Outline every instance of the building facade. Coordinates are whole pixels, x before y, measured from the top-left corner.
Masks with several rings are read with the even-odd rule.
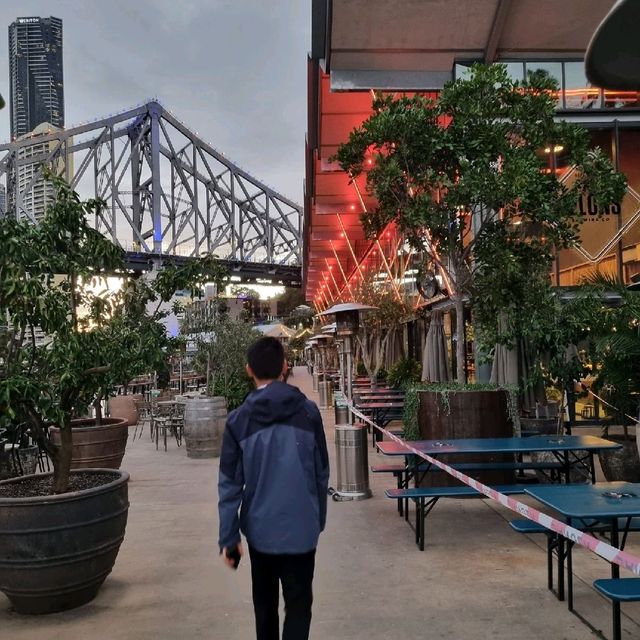
[[[14,140],[32,131],[39,125],[46,122],[60,128],[64,127],[63,55],[62,20],[54,17],[22,17],[16,19],[9,27],[10,104],[11,138]]]
[[[510,75],[519,80],[532,70],[543,69],[558,81],[557,118],[580,124],[590,132],[592,144],[604,150],[618,169],[626,175],[629,185],[624,199],[603,213],[586,197],[575,205],[585,215],[578,246],[559,252],[552,277],[555,285],[573,286],[593,270],[614,274],[629,284],[640,275],[640,99],[637,91],[610,91],[589,85],[584,70],[584,54],[594,31],[615,0],[520,0],[516,2],[485,0],[313,0],[312,41],[308,65],[308,128],[306,156],[303,288],[307,296],[320,310],[349,297],[351,280],[368,271],[388,275],[408,289],[413,271],[410,257],[401,265],[402,241],[391,228],[375,239],[365,237],[359,215],[376,207],[375,200],[367,193],[365,175],[352,181],[331,158],[353,130],[371,115],[372,91],[395,95],[419,93],[436,100],[445,83],[461,76],[472,62],[505,64]],[[568,181],[574,178],[563,149],[549,149],[549,169]],[[440,293],[425,302],[445,309],[449,301]],[[452,336],[450,315],[444,318],[448,337]]]
[[[53,185],[42,177],[42,163],[45,162],[53,172],[59,175],[65,175],[67,170],[67,163],[72,161],[72,155],[65,155],[57,140],[50,140],[48,135],[60,130],[47,122],[38,125],[34,130],[18,139],[18,141],[27,141],[32,143],[19,148],[16,170],[17,193],[20,194],[20,201],[14,204],[11,208],[15,210],[19,219],[26,219],[35,222],[41,221],[47,209],[55,201],[55,190]],[[74,168],[70,166],[69,170],[70,174]]]

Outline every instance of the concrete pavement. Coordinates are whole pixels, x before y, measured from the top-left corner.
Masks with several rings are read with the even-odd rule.
[[[412,533],[382,492],[392,483],[388,477],[371,478],[374,497],[363,502],[329,503],[328,525],[319,545],[316,571],[314,613],[311,636],[313,640],[416,638],[463,640],[510,639],[582,640],[599,637],[546,589],[546,555],[543,537],[529,538],[512,532],[507,523],[513,514],[486,500],[441,500],[427,521],[427,549],[421,553],[415,546]],[[172,442],[168,452],[157,451],[147,436],[129,444],[123,467],[131,473],[129,524],[117,563],[94,602],[73,611],[41,617],[24,617],[12,612],[5,597],[0,594],[0,638],[10,640],[102,640],[110,636],[123,640],[198,639],[249,640],[254,637],[249,563],[245,557],[236,573],[225,568],[218,557],[216,494],[218,460],[192,460]],[[610,605],[591,588],[593,579],[609,575],[607,563],[579,548],[574,557],[576,610],[607,637],[611,635]],[[624,640],[640,637],[640,605],[623,605]],[[290,381],[315,399],[306,369],[297,368]],[[324,414],[330,456],[334,461],[333,412]],[[632,534],[627,550],[640,555],[640,535]]]

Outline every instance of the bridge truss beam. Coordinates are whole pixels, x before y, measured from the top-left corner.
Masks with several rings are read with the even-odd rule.
[[[42,166],[49,165],[61,172],[82,197],[97,197],[106,203],[93,222],[95,227],[132,254],[195,256],[212,253],[233,263],[300,266],[302,208],[253,177],[200,138],[155,100],[132,109],[76,127],[6,144],[0,146],[0,181],[6,181],[8,206],[17,216],[37,221],[29,206],[34,200],[33,192],[42,182]]]

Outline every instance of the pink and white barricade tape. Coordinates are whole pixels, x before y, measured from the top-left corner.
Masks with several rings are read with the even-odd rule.
[[[438,467],[474,489],[511,510],[559,534],[577,544],[588,549],[608,561],[626,569],[640,576],[640,559],[593,537],[511,497],[507,496],[476,480],[454,469],[443,462],[413,447],[409,443],[374,423],[366,416],[357,410],[352,404],[348,404],[350,410],[357,417],[407,449],[407,452],[413,454]]]

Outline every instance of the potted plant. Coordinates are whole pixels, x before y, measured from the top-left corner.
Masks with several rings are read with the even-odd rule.
[[[195,370],[206,376],[208,397],[203,399],[188,399],[185,408],[185,438],[188,456],[197,458],[219,456],[222,437],[227,411],[237,408],[254,386],[245,369],[247,348],[256,340],[261,337],[261,333],[242,320],[234,320],[226,313],[220,312],[196,322],[184,321],[180,329],[184,335],[195,339],[197,350],[194,363]]]
[[[360,327],[356,337],[357,360],[361,362],[365,372],[369,376],[371,387],[375,387],[379,379],[387,375],[383,368],[388,346],[395,335],[401,328],[401,321],[410,314],[410,307],[406,298],[394,287],[388,284],[375,282],[373,273],[368,273],[363,276],[359,282],[351,287],[354,299],[361,303],[375,308],[360,315]]]
[[[8,596],[17,612],[44,613],[78,606],[92,599],[114,564],[125,529],[128,509],[127,472],[108,469],[83,469],[71,471],[73,448],[72,418],[85,414],[101,393],[113,383],[113,348],[119,334],[120,294],[112,291],[98,292],[105,277],[116,275],[127,281],[123,251],[87,224],[86,217],[98,215],[102,203],[96,200],[83,201],[60,177],[48,175],[56,190],[56,200],[38,226],[7,216],[0,220],[0,319],[0,415],[27,424],[32,436],[52,458],[53,474],[34,475],[0,482],[0,589]],[[56,425],[60,430],[57,444],[46,436],[50,425]],[[170,273],[165,279],[167,286],[180,280]]]
[[[604,274],[596,274],[587,280],[581,294],[573,304],[573,313],[579,316],[586,327],[586,347],[596,375],[592,387],[599,397],[608,421],[602,432],[604,436],[623,445],[622,449],[600,453],[600,461],[605,477],[609,480],[623,480],[631,482],[640,482],[640,464],[636,433],[639,428],[631,429],[632,425],[638,425],[637,418],[640,405],[640,292],[631,290],[614,277]],[[615,424],[622,433],[612,433]]]
[[[420,382],[422,371],[422,364],[412,358],[402,358],[390,368],[387,375],[387,383],[391,388],[404,390]]]
[[[444,441],[455,438],[510,437],[519,432],[518,399],[518,388],[513,386],[489,384],[460,384],[455,382],[413,384],[406,389],[403,417],[404,435],[407,440],[419,440],[424,439]],[[493,471],[475,475],[481,482],[506,484],[514,481],[513,474]],[[426,479],[430,486],[450,486],[457,482],[446,474],[436,474]],[[471,455],[455,456],[454,462],[479,462],[481,458]],[[502,455],[495,455],[491,460],[497,462],[514,461]]]

